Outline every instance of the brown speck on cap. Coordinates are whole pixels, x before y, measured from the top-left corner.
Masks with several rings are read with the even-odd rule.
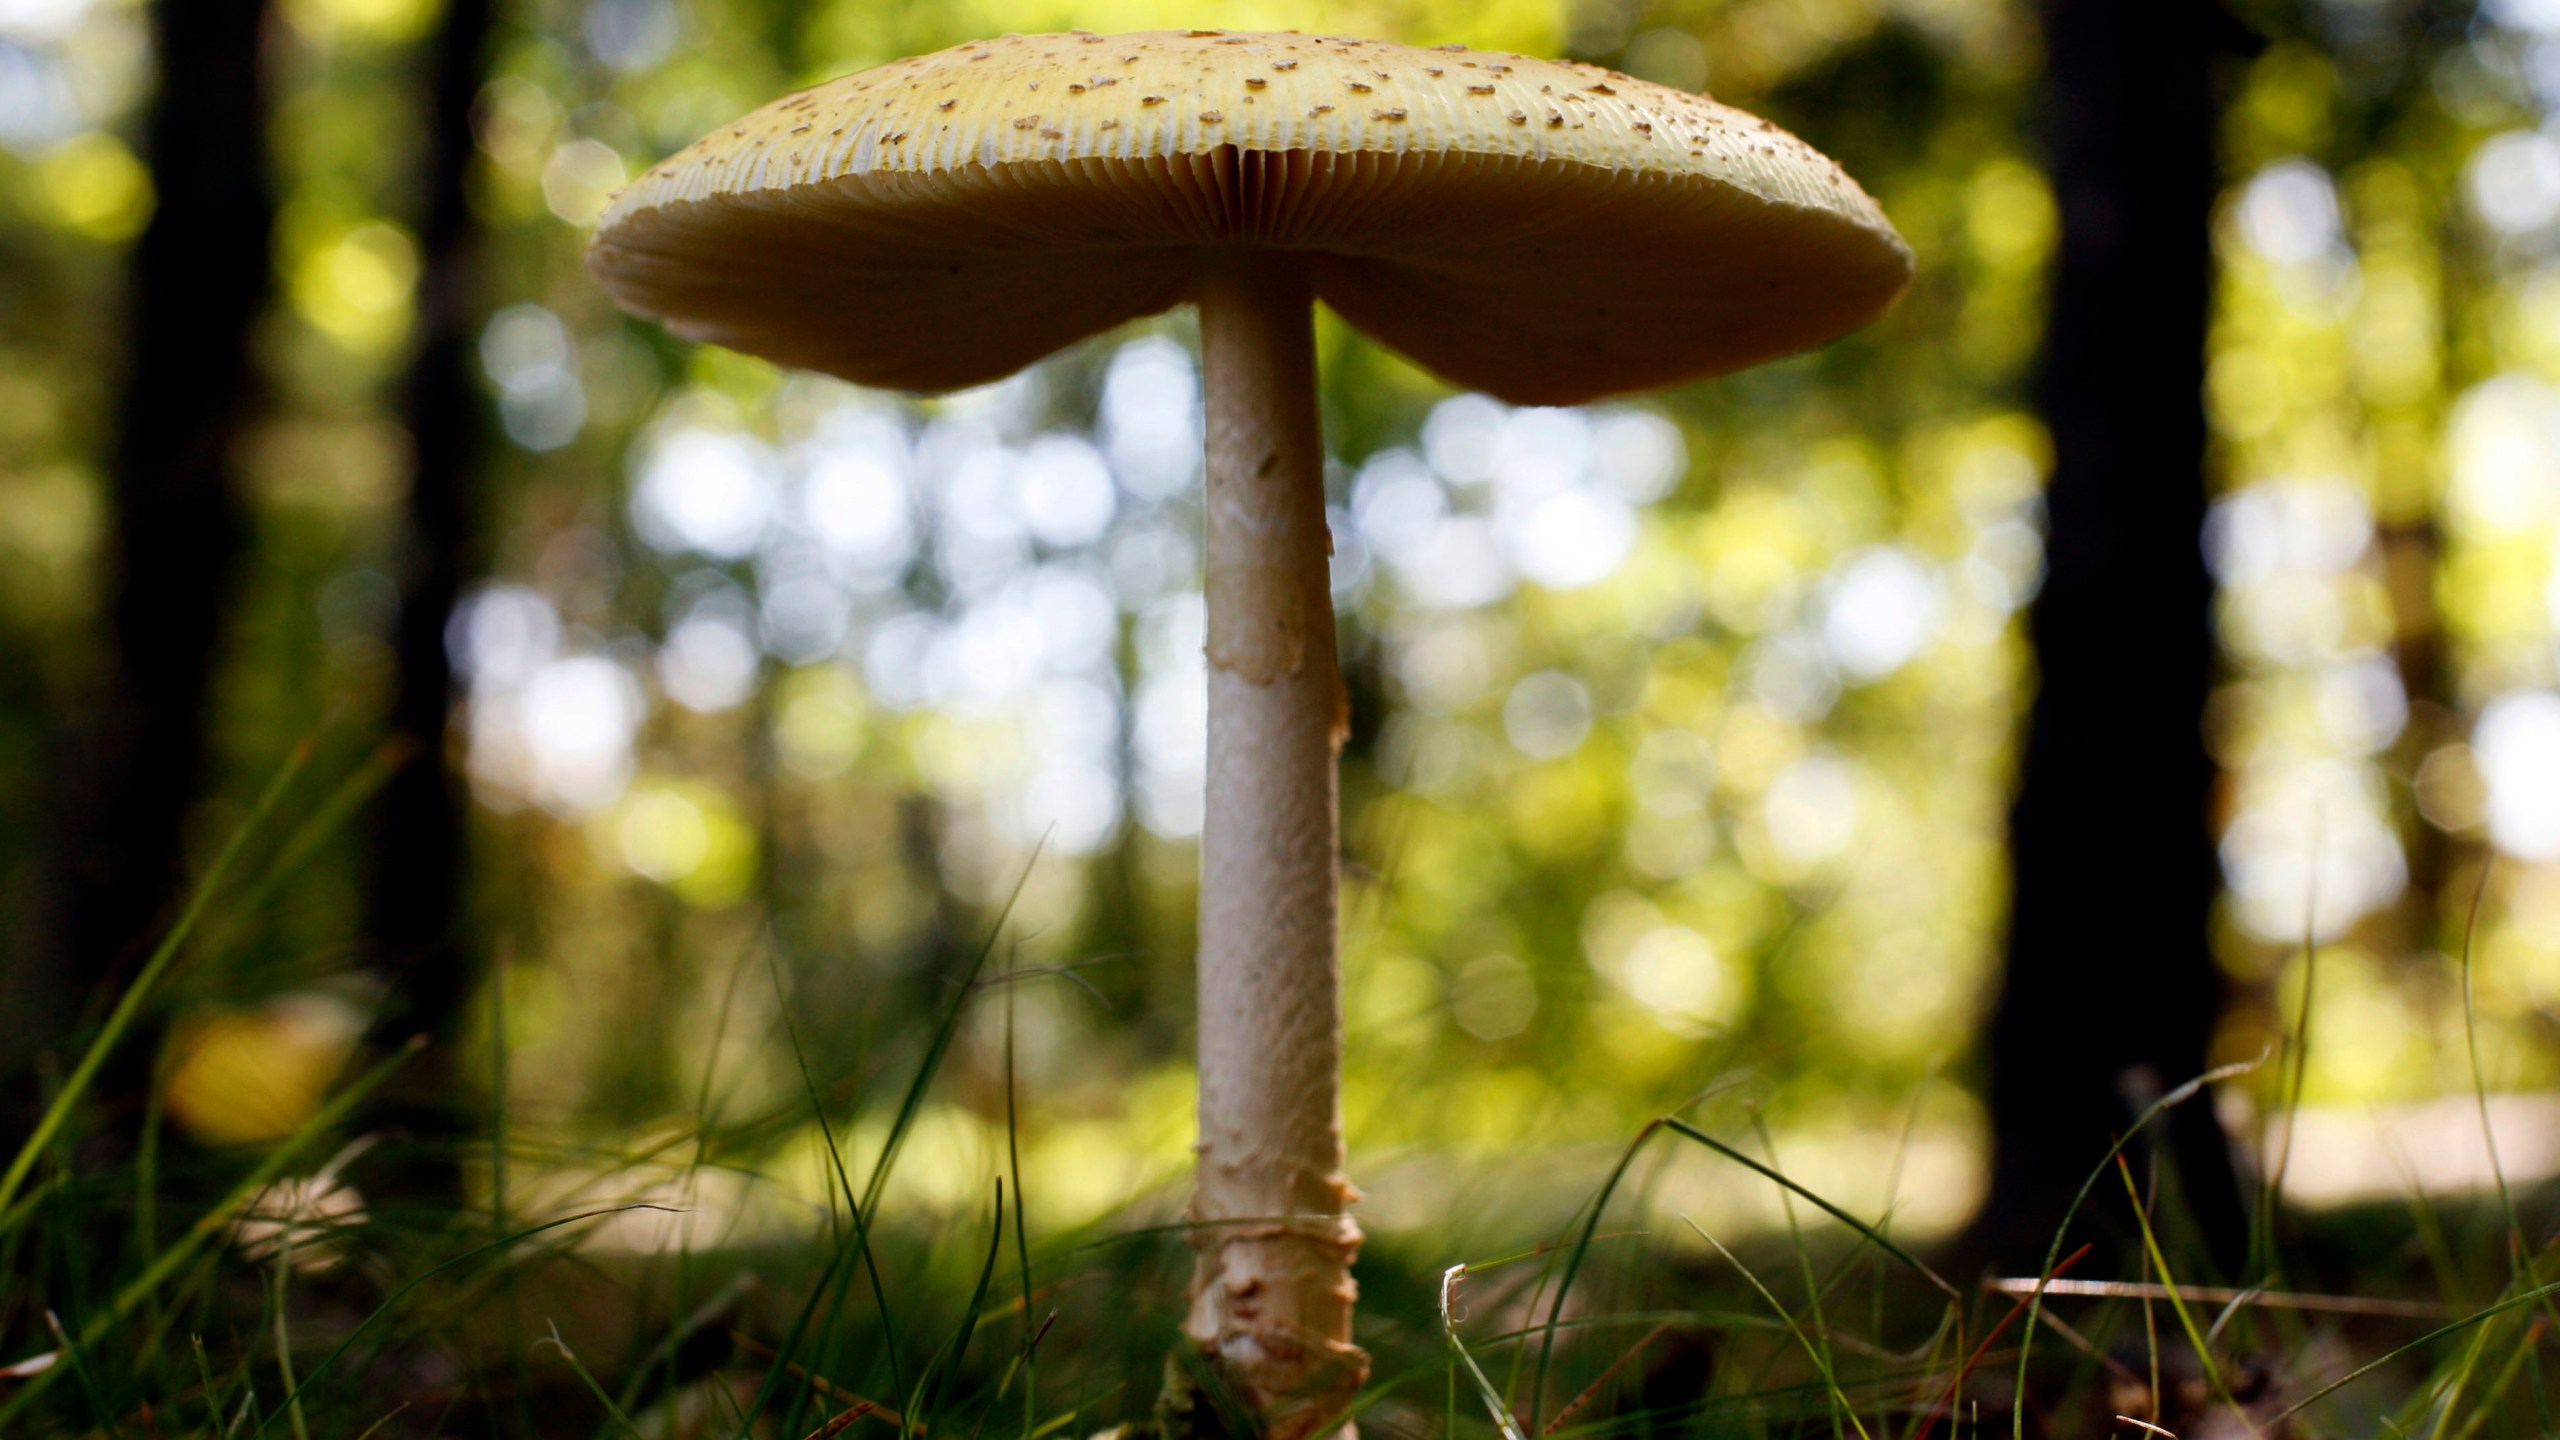
[[[1077,339],[1183,302],[1198,272],[1187,256],[1237,245],[1302,253],[1315,296],[1348,322],[1451,381],[1522,403],[1568,403],[1722,371],[1820,343],[1872,317],[1908,279],[1910,256],[1872,201],[1819,156],[1771,128],[1747,150],[1710,137],[1763,122],[1705,99],[1594,68],[1498,54],[1449,59],[1384,43],[1217,32],[1043,37],[961,47],[797,92],[649,170],[612,202],[589,247],[588,265],[616,299],[693,337],[874,386],[938,391],[994,380]],[[1280,73],[1320,94],[1397,86],[1397,104],[1353,107],[1364,123],[1336,124],[1336,106],[1287,92],[1290,104],[1228,118],[1218,104],[1253,104]],[[1550,96],[1541,125],[1523,107],[1456,105],[1517,86]],[[1006,107],[1059,88],[1074,96],[1073,123]],[[813,127],[856,138],[797,149],[771,142]],[[1092,54],[1120,55],[1121,70],[1094,76]]]

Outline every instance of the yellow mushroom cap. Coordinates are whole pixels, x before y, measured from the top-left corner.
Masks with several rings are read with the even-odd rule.
[[[1698,96],[1589,66],[1494,53],[1298,35],[1198,31],[1012,36],[915,57],[820,85],[768,105],[651,169],[616,198],[595,231],[587,264],[617,301],[688,336],[874,386],[938,391],[997,379],[1077,339],[1188,299],[1203,249],[1255,246],[1306,253],[1316,294],[1354,325],[1452,381],[1519,403],[1569,403],[1732,370],[1828,341],[1876,316],[1909,280],[1911,253],[1872,199],[1829,160],[1770,123]]]

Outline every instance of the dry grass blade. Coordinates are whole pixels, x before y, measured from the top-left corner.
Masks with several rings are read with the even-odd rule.
[[[831,1417],[809,1435],[806,1440],[829,1440],[840,1435],[866,1416],[874,1413],[877,1408],[871,1401],[860,1401]]]
[[[1951,1412],[1966,1381],[2005,1331],[2058,1282],[2053,1278],[2075,1265],[2094,1248],[2094,1242],[2085,1243],[2070,1255],[2053,1265],[2042,1285],[2031,1282],[2029,1290],[2007,1314],[1991,1328],[1959,1367],[1937,1406],[1933,1407],[1913,1440],[1928,1440],[1941,1410]]]
[[[1463,1264],[1450,1267],[1443,1274],[1439,1300],[1439,1316],[1446,1341],[1452,1352],[1463,1365],[1481,1402],[1504,1440],[1527,1440],[1524,1431],[1503,1397],[1492,1385],[1457,1334],[1456,1299],[1458,1285],[1471,1268]]]
[[[2032,1277],[1996,1277],[1984,1279],[1984,1289],[2005,1295],[2030,1296],[2040,1288],[2046,1296],[2161,1300],[2180,1299],[2216,1304],[2391,1318],[2446,1319],[2461,1312],[2440,1302],[2372,1298],[2192,1285],[2171,1286],[2144,1282],[2056,1279],[2041,1284]]]
[[[849,1417],[848,1425],[869,1415],[918,1437],[926,1434],[926,1427],[920,1424],[910,1430],[901,1412],[860,1396],[798,1362],[784,1361],[781,1368],[794,1378],[806,1382],[819,1395],[849,1405],[837,1418]],[[767,1361],[780,1358],[776,1350],[743,1331],[733,1328],[728,1333],[733,1343],[742,1350]]]
[[[1587,1387],[1549,1419],[1541,1431],[1541,1435],[1552,1435],[1574,1415],[1595,1399],[1624,1367],[1672,1329],[1666,1321],[1655,1326],[1615,1360]]]

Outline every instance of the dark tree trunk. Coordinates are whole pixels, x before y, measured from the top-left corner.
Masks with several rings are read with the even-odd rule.
[[[473,564],[476,542],[476,474],[486,420],[472,372],[473,339],[480,311],[476,264],[479,237],[467,194],[475,143],[470,116],[482,81],[493,21],[492,0],[450,0],[432,54],[428,89],[416,346],[403,403],[412,475],[398,579],[400,596],[395,625],[396,678],[386,729],[407,754],[378,800],[364,917],[367,954],[390,988],[380,1028],[386,1041],[417,1033],[450,1042],[478,970],[464,918],[467,884],[464,787],[447,759],[454,686],[444,629]],[[440,1044],[395,1089],[395,1105],[411,1129],[443,1133],[457,1121]]]
[[[2211,0],[2054,0],[2047,10],[2049,145],[2063,230],[2041,391],[2056,450],[2049,500],[2048,575],[2030,625],[2040,672],[2012,825],[2015,895],[2006,984],[1990,1038],[1995,1156],[1991,1197],[1975,1234],[1984,1255],[2015,1266],[2039,1260],[2073,1193],[2142,1104],[2201,1072],[2222,992],[2206,929],[2220,875],[2207,813],[2215,775],[2200,729],[2214,666],[2209,581],[2198,544],[2205,507],[2204,355],[2212,282],[2209,220],[2219,181],[2215,146],[2217,57],[2230,46],[2231,24]],[[2183,1181],[2185,1203],[2215,1259],[2229,1271],[2245,1246],[2246,1220],[2227,1144],[2205,1099],[2171,1112],[2156,1136]]]
[[[103,579],[110,651],[93,708],[62,739],[56,793],[61,807],[49,942],[26,962],[44,972],[20,974],[15,1049],[70,1041],[68,1021],[86,994],[118,984],[171,917],[187,868],[185,822],[206,786],[207,709],[242,533],[238,456],[261,391],[250,334],[269,296],[272,199],[266,154],[262,40],[269,13],[263,0],[161,0],[151,11],[157,53],[165,61],[145,136],[157,205],[129,263],[127,367],[111,462],[111,527]],[[106,1089],[134,1084],[129,1073]]]

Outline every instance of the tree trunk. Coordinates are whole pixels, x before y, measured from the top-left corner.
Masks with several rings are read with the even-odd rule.
[[[1990,1036],[1995,1157],[1991,1196],[1974,1235],[1982,1254],[2014,1265],[2039,1259],[2074,1192],[2142,1105],[2202,1071],[2222,992],[2206,929],[2220,874],[2207,812],[2215,775],[2200,729],[2214,666],[2210,582],[2200,552],[2207,432],[2201,397],[2212,282],[2209,219],[2217,191],[2215,65],[2230,24],[2210,0],[2053,0],[2047,23],[2051,162],[2063,232],[2041,384],[2056,458],[2049,494],[2048,576],[2030,624],[2040,672],[2011,829],[2015,890],[2006,986]],[[2206,1098],[2164,1116],[2154,1137],[2182,1180],[2185,1205],[2214,1257],[2227,1270],[2239,1262],[2247,1227],[2227,1144]]]
[[[56,896],[49,942],[18,981],[24,1006],[11,1049],[63,1043],[84,994],[115,983],[169,920],[187,875],[186,820],[206,787],[208,694],[220,651],[242,531],[238,456],[261,391],[250,334],[269,297],[273,206],[267,163],[262,39],[269,13],[263,0],[159,0],[151,16],[163,68],[145,136],[157,205],[130,261],[127,366],[109,482],[110,527],[103,576],[109,654],[94,705],[61,740]],[[139,1082],[131,1068],[104,1087],[108,1097]]]
[[[449,0],[430,66],[414,354],[403,400],[411,473],[394,638],[397,673],[385,725],[391,739],[408,753],[378,798],[363,919],[367,956],[390,990],[378,1030],[385,1043],[416,1033],[451,1041],[479,969],[467,924],[466,790],[447,758],[454,686],[444,632],[476,553],[476,465],[486,424],[472,371],[473,340],[481,308],[475,264],[479,241],[467,194],[476,145],[470,115],[481,85],[493,19],[492,0]],[[410,1065],[390,1100],[405,1128],[433,1136],[459,1125],[446,1045]]]

